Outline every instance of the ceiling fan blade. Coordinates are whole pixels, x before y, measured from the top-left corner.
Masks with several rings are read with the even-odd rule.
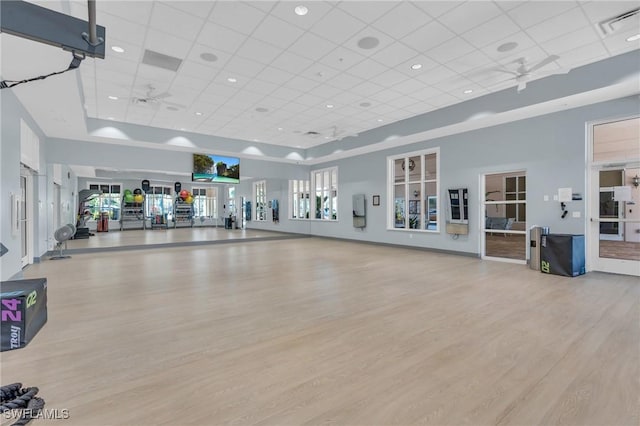
[[[559,59],[559,56],[555,55],[550,55],[529,69],[528,73],[536,72],[535,71]]]
[[[161,100],[173,96],[168,92],[164,92],[162,93],[157,95],[151,96],[153,98],[157,100]]]
[[[515,71],[504,68],[494,68],[493,71],[500,72],[508,74],[515,76],[519,76],[521,74]]]

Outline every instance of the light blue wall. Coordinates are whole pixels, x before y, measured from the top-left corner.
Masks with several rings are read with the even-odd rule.
[[[46,147],[44,135],[36,123],[15,96],[10,90],[2,90],[0,94],[1,115],[0,172],[1,181],[0,190],[0,240],[10,251],[0,258],[0,279],[5,280],[21,275],[21,242],[20,235],[14,235],[11,231],[11,209],[10,200],[11,194],[20,195],[21,132],[20,127],[20,119],[24,120],[40,138],[40,174],[33,177],[33,188],[34,210],[33,227],[34,233],[31,237],[33,242],[34,256],[39,257],[46,251],[47,241],[47,218],[46,214],[47,192],[46,161]]]
[[[584,234],[585,230],[585,200],[568,203],[568,210],[580,212],[581,218],[572,218],[570,213],[564,220],[560,218],[561,212],[559,202],[543,202],[543,195],[553,196],[559,187],[570,187],[584,197],[586,189],[586,122],[594,120],[627,116],[640,113],[640,102],[637,96],[626,98],[455,135],[319,165],[318,169],[335,165],[339,166],[339,222],[310,221],[310,234],[456,251],[479,254],[480,200],[479,185],[481,174],[525,169],[527,176],[527,223],[550,226],[552,232]],[[470,192],[470,234],[455,240],[442,231],[437,234],[386,230],[387,201],[386,156],[440,146],[440,165],[441,205],[443,207],[445,190],[451,188],[468,187]],[[352,228],[351,216],[351,196],[357,193],[365,193],[367,198],[367,228],[363,231]],[[371,197],[375,194],[381,195],[381,207],[371,207]]]

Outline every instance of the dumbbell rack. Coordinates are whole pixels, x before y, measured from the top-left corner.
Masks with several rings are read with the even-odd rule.
[[[181,227],[193,227],[194,223],[193,214],[193,205],[185,202],[178,195],[174,202],[174,213],[173,218],[174,224],[174,228]]]

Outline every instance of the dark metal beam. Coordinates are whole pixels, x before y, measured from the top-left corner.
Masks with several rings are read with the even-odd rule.
[[[88,36],[89,40],[84,40],[83,31],[86,35],[87,28],[91,28],[89,22],[23,1],[3,0],[0,3],[0,31],[9,34],[58,47],[72,52],[83,53],[87,56],[105,59],[105,43],[99,40],[106,41],[106,30],[104,26],[92,25],[95,29],[95,38],[97,45],[90,43],[91,35]],[[94,4],[94,23],[95,25],[95,2]]]

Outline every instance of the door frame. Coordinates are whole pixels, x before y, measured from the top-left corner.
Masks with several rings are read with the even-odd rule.
[[[585,206],[587,217],[585,221],[586,251],[585,255],[586,271],[597,271],[627,275],[640,276],[640,262],[626,259],[599,258],[600,231],[599,208],[600,191],[599,184],[599,171],[610,169],[621,169],[640,166],[640,158],[629,161],[593,161],[593,139],[595,126],[615,122],[636,119],[639,115],[635,114],[626,116],[609,118],[589,121],[585,123],[586,164],[585,171],[586,183]],[[619,219],[622,224],[626,219]]]
[[[21,248],[21,269],[33,263],[34,255],[34,225],[33,220],[34,202],[33,191],[34,193],[33,182],[33,172],[25,166],[21,164],[20,171],[20,184],[23,178],[25,178],[25,194],[22,193],[22,189],[21,187],[19,197],[21,202],[19,203],[20,209],[18,218],[20,221],[25,223],[20,226],[26,226],[26,256],[22,257],[22,233],[20,230]],[[24,201],[25,211],[25,220],[21,219],[22,215],[22,197],[25,197]]]
[[[525,260],[489,256],[486,255],[486,222],[485,218],[487,205],[508,204],[524,204],[526,213],[527,199],[526,197],[524,203],[520,201],[509,201],[505,200],[497,202],[491,202],[487,203],[485,195],[486,191],[486,177],[489,175],[495,175],[517,173],[521,173],[527,177],[527,168],[520,168],[512,170],[489,171],[479,174],[479,185],[478,198],[479,202],[478,227],[480,235],[479,242],[479,251],[481,259],[485,260],[489,260],[526,265],[529,258],[529,245],[527,241],[528,230],[527,229],[527,221],[525,221],[525,231],[503,230],[496,230],[495,233],[525,235]]]

